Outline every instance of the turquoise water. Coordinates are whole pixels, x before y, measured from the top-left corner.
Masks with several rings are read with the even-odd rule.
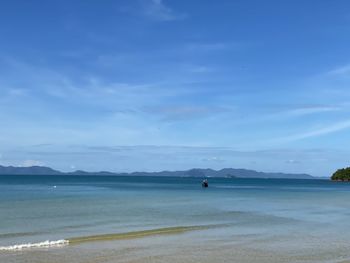
[[[274,237],[281,241],[272,247],[291,246],[314,246],[319,249],[328,242],[339,246],[349,242],[348,231],[350,224],[350,184],[332,182],[325,180],[232,179],[228,178],[209,178],[210,187],[204,190],[201,186],[201,178],[124,177],[84,176],[0,176],[0,246],[8,246],[17,244],[41,242],[47,240],[69,239],[79,237],[155,229],[167,227],[192,226],[210,226],[212,230],[203,231],[201,239],[214,238],[226,244],[234,236],[257,236],[267,240]]]

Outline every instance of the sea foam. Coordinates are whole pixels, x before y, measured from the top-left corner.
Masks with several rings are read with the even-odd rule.
[[[51,241],[47,240],[47,241],[37,243],[33,243],[19,244],[8,246],[0,246],[0,251],[12,251],[25,249],[36,248],[55,247],[68,245],[69,244],[69,240],[67,240],[61,239],[63,240]]]

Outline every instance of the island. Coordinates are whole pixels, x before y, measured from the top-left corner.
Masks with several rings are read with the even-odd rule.
[[[346,182],[350,182],[350,167],[345,168],[339,169],[331,176],[331,180],[335,181]]]

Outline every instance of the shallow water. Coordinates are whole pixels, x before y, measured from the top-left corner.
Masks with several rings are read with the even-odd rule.
[[[336,183],[324,180],[233,179],[227,178],[209,179],[210,186],[207,190],[200,187],[201,178],[120,177],[82,176],[0,176],[0,248],[29,243],[34,244],[47,241],[82,239],[93,236],[99,236],[98,240],[83,243],[8,251],[0,251],[0,262],[199,262],[340,262],[346,262],[350,258],[349,245],[350,184]],[[171,231],[161,236],[157,231],[169,227],[173,229],[184,227],[187,231]],[[146,230],[148,234],[139,236],[129,233],[139,233]]]

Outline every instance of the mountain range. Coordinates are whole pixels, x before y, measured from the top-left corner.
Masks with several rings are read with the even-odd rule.
[[[0,166],[0,175],[66,175],[70,176],[79,175],[90,175],[113,176],[166,176],[189,177],[210,177],[255,178],[270,178],[293,179],[314,179],[316,178],[308,174],[275,173],[261,172],[253,170],[243,169],[225,168],[220,170],[206,169],[201,169],[197,168],[188,170],[180,171],[172,171],[150,172],[115,173],[105,171],[97,172],[88,172],[80,170],[72,172],[63,172],[53,169],[49,167],[39,166],[24,167],[4,166]]]

